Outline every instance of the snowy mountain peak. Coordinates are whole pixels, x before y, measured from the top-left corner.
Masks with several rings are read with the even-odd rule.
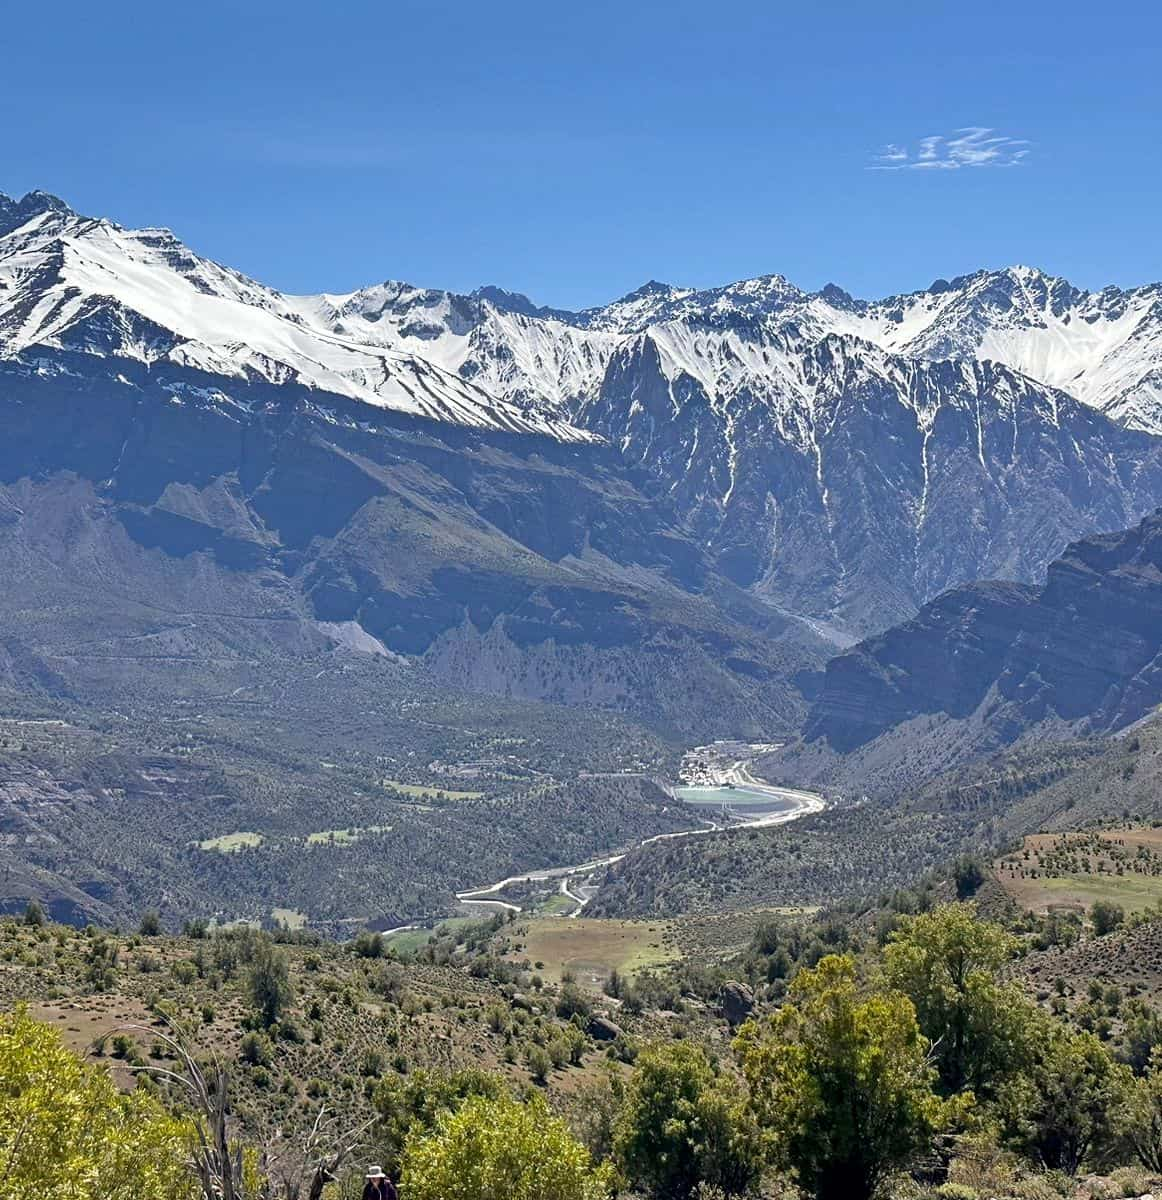
[[[1045,384],[1060,388],[1123,424],[1162,434],[1162,287],[1156,284],[1129,290],[1108,287],[1097,293],[1080,290],[1067,280],[1028,266],[1014,266],[941,281],[926,291],[865,304],[856,313],[835,312],[835,323],[899,353],[928,360],[968,358],[999,361]]]
[[[713,288],[682,287],[654,279],[608,305],[576,312],[539,305],[525,295],[489,285],[467,295],[390,280],[346,294],[287,296],[190,251],[168,228],[128,230],[108,221],[81,217],[48,193],[32,192],[18,200],[0,196],[0,354],[26,354],[38,345],[190,366],[225,375],[292,380],[385,407],[471,424],[527,428],[570,439],[585,435],[563,426],[584,418],[616,354],[648,331],[671,380],[687,375],[722,405],[740,388],[771,396],[803,373],[802,358],[829,334],[858,339],[904,361],[994,361],[1068,394],[1126,426],[1162,434],[1162,286],[1088,292],[1036,267],[1017,265],[934,281],[927,290],[870,301],[855,299],[834,282],[810,294],[775,272]]]
[[[525,411],[425,357],[361,334],[370,310],[408,297],[417,308],[437,309],[442,329],[458,306],[455,298],[390,284],[345,298],[291,298],[191,251],[167,228],[128,230],[112,222],[80,217],[54,197],[34,192],[20,200],[0,202],[0,358],[35,359],[40,351],[68,352],[207,372],[228,379],[255,379],[277,384],[292,382],[387,409],[468,426],[543,435],[566,441],[589,441],[593,436],[531,408]],[[348,315],[358,328],[353,333],[341,327]],[[470,328],[471,315],[462,313],[461,328]]]
[[[18,200],[0,192],[0,237],[19,228],[38,217],[48,214],[75,215],[63,200],[49,193],[37,190],[29,192]]]

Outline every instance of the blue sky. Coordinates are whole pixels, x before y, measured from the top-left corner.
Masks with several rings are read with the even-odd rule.
[[[542,303],[577,307],[610,299],[652,278],[699,286],[775,271],[811,288],[833,280],[859,296],[886,295],[985,266],[1028,262],[1092,287],[1162,280],[1159,190],[1162,179],[1162,16],[1156,3],[991,2],[731,3],[588,0],[588,4],[255,0],[193,5],[65,3],[9,5],[2,20],[8,47],[0,80],[0,191],[53,190],[82,211],[133,224],[167,224],[196,249],[288,291],[342,291],[389,277],[465,290],[486,281],[526,292]]]

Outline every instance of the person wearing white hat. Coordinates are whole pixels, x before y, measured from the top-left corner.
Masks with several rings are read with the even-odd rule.
[[[391,1179],[385,1174],[380,1166],[374,1164],[368,1168],[365,1178],[366,1182],[362,1194],[361,1200],[398,1200],[398,1193]]]

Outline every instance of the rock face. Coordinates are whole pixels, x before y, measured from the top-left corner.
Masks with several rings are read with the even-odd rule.
[[[937,717],[937,727],[918,736],[943,740],[962,736],[972,745],[1001,745],[1042,721],[1057,724],[1081,733],[1117,730],[1147,713],[1162,700],[1162,514],[1161,510],[1131,529],[1075,542],[1050,567],[1042,587],[987,583],[953,590],[924,607],[916,618],[866,641],[828,663],[821,692],[813,705],[804,731],[807,742],[823,739],[839,752],[851,752],[920,718]]]
[[[651,331],[612,360],[598,399],[582,411],[582,421],[663,481],[688,526],[712,551],[724,575],[779,607],[861,634],[890,625],[949,587],[983,577],[1034,578],[1077,532],[1125,526],[1153,508],[1162,488],[1158,438],[1117,427],[1088,407],[993,363],[911,361],[833,334],[815,343],[752,331],[747,361],[728,372],[729,355],[719,332],[696,330],[701,362],[721,362],[721,371],[694,375],[669,351],[673,330]]]
[[[748,1019],[754,1008],[754,996],[748,985],[739,981],[728,981],[723,985],[720,1002],[723,1016],[731,1026],[740,1025]]]
[[[1161,407],[1162,295],[1157,287],[1089,294],[1025,268],[975,274],[908,296],[863,303],[833,286],[808,294],[776,274],[699,292],[653,281],[610,305],[571,314],[492,287],[464,296],[389,281],[346,295],[288,296],[196,254],[165,229],[132,230],[74,213],[58,199],[35,192],[18,201],[0,197],[0,355],[4,422],[45,422],[45,435],[91,443],[87,422],[108,420],[122,440],[106,448],[101,475],[67,444],[27,461],[46,476],[80,462],[82,476],[109,488],[132,538],[174,558],[203,553],[244,572],[275,565],[309,593],[314,620],[350,631],[353,620],[387,649],[424,656],[439,676],[513,694],[627,708],[656,692],[674,714],[691,698],[690,675],[755,672],[758,680],[813,664],[815,651],[785,653],[787,640],[843,646],[908,617],[943,590],[983,577],[1034,581],[1072,537],[1131,524],[1162,502]],[[775,652],[735,654],[722,622],[775,636]],[[636,596],[645,589],[668,618],[646,628]],[[747,698],[723,719],[768,720]],[[783,683],[778,727],[799,702]],[[605,638],[603,668],[585,651]],[[188,449],[172,431],[197,425]],[[149,481],[131,495],[129,478],[144,471]]]
[[[35,363],[0,361],[0,567],[22,584],[0,597],[0,683],[104,701],[125,686],[181,693],[200,670],[257,671],[283,657],[317,653],[335,644],[404,658],[450,684],[567,703],[592,703],[683,728],[791,727],[804,711],[790,675],[824,658],[815,635],[718,578],[703,551],[672,522],[665,506],[643,494],[607,445],[454,425],[383,411],[293,385],[233,382],[227,395],[214,377],[114,360],[105,366],[45,350]]]

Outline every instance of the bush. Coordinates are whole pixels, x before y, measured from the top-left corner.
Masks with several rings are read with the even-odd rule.
[[[1125,917],[1124,909],[1119,905],[1111,901],[1099,900],[1091,906],[1090,915],[1095,935],[1099,937],[1104,936],[1123,924]]]
[[[384,956],[385,950],[385,945],[382,933],[366,931],[359,934],[354,941],[353,946],[354,951],[357,956],[367,958],[380,958]]]
[[[953,878],[958,899],[963,900],[971,898],[983,884],[987,876],[986,867],[982,860],[977,855],[963,855],[956,860],[953,869]]]
[[[376,1153],[387,1169],[394,1173],[398,1167],[406,1139],[432,1133],[441,1115],[455,1111],[468,1099],[475,1096],[496,1099],[504,1094],[505,1084],[501,1077],[479,1070],[469,1068],[450,1073],[419,1070],[406,1077],[387,1076],[381,1079],[372,1094],[372,1103],[379,1117]],[[403,1055],[397,1055],[393,1064],[401,1076],[406,1073],[408,1064]]]
[[[761,1174],[760,1138],[738,1087],[715,1077],[703,1050],[685,1043],[646,1049],[638,1057],[615,1128],[614,1143],[617,1160],[630,1183],[666,1200],[685,1200],[706,1187],[726,1197],[750,1192]]]
[[[400,1191],[409,1200],[500,1200],[602,1200],[610,1194],[609,1169],[605,1166],[593,1168],[588,1153],[538,1096],[525,1105],[509,1098],[493,1099],[474,1097],[466,1101],[457,1113],[443,1115],[434,1133],[410,1139],[405,1153]]]
[[[5,1163],[0,1195],[16,1198],[48,1197],[65,1193],[77,1200],[107,1200],[111,1197],[140,1197],[144,1200],[177,1200],[190,1194],[185,1158],[190,1134],[184,1125],[167,1115],[143,1087],[121,1094],[104,1068],[87,1065],[65,1048],[56,1032],[20,1011],[0,1016],[0,1162]]]
[[[566,979],[562,984],[556,1008],[557,1015],[564,1019],[569,1019],[575,1015],[587,1017],[591,1014],[591,1004],[585,993],[573,979]]]
[[[243,1061],[254,1066],[268,1066],[272,1060],[272,1046],[268,1039],[260,1034],[252,1031],[244,1035],[240,1044],[240,1056]]]
[[[526,1058],[527,1066],[532,1077],[537,1083],[544,1084],[553,1066],[553,1061],[548,1052],[542,1046],[534,1045],[529,1048]]]

